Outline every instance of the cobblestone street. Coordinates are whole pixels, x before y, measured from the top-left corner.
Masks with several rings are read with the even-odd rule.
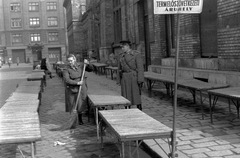
[[[177,138],[178,144],[177,146],[179,158],[240,158],[240,148],[240,123],[237,117],[236,107],[232,106],[230,114],[228,111],[228,105],[223,102],[219,102],[215,108],[214,113],[214,124],[210,123],[208,99],[204,100],[205,110],[205,120],[201,119],[200,105],[198,98],[196,104],[192,104],[193,101],[191,93],[180,89],[178,96],[177,127]],[[36,157],[43,158],[69,158],[67,157],[92,158],[99,157],[110,158],[119,157],[119,151],[115,143],[116,142],[110,134],[106,134],[104,141],[104,150],[101,150],[100,145],[96,137],[96,128],[92,117],[90,123],[84,115],[84,125],[79,127],[74,131],[67,130],[65,131],[57,131],[53,130],[60,126],[69,119],[70,115],[64,111],[65,107],[64,89],[62,79],[55,75],[53,79],[47,78],[47,84],[42,95],[42,101],[39,112],[41,125],[42,141],[37,142],[37,153]],[[154,92],[153,98],[149,98],[146,89],[144,86],[142,98],[144,112],[168,126],[172,128],[172,99],[166,95],[166,91],[162,85],[158,85]],[[120,94],[120,86],[116,85],[116,80],[112,80],[103,75],[97,75],[93,73],[87,73],[88,78],[87,81],[89,85],[94,82],[111,90],[115,91]],[[21,154],[18,150],[16,145],[0,145],[0,158],[20,158]],[[153,140],[146,140],[143,142],[147,145],[152,156],[157,158],[160,154],[163,158],[167,157],[159,148]],[[21,144],[20,147],[26,157],[30,157],[30,146],[27,144]],[[168,147],[164,139],[157,142],[164,148]],[[23,68],[25,76],[31,70],[31,66]],[[1,82],[3,78],[8,78],[2,75],[6,73],[6,69],[1,69]],[[67,144],[54,146],[54,141],[59,141]],[[147,154],[142,150],[141,158],[148,158]],[[2,88],[5,85],[1,84],[1,98],[4,98]],[[16,75],[16,78],[24,79],[24,76]],[[16,87],[17,82],[11,82]],[[15,73],[10,71],[9,73]]]
[[[47,78],[47,85],[44,89],[44,91],[42,94],[42,98],[40,108],[39,115],[41,126],[41,130],[42,140],[37,142],[36,143],[37,154],[36,155],[37,158],[96,158],[100,157],[107,158],[119,158],[119,150],[116,144],[116,140],[111,135],[107,134],[104,139],[104,150],[101,149],[101,145],[99,141],[97,141],[96,126],[94,122],[92,117],[89,123],[86,115],[83,117],[84,125],[78,127],[74,130],[59,131],[55,129],[59,128],[65,122],[69,120],[71,114],[65,113],[65,98],[63,82],[55,73],[55,77],[53,79]],[[10,83],[15,85],[8,92],[12,92],[16,89],[16,84],[26,79],[26,75],[32,71],[32,67],[27,66],[25,67],[21,67],[21,70],[25,69],[25,71],[22,71],[15,75],[12,75],[14,68],[9,68],[1,69],[1,82],[7,78],[7,76],[11,76],[17,79],[19,75],[21,79],[16,81]],[[19,151],[16,144],[10,145],[0,145],[0,158],[21,158],[22,156]],[[30,144],[22,144],[18,146],[26,157],[31,157]],[[140,150],[141,158],[151,158],[142,150]],[[65,144],[55,146],[54,142],[58,141]],[[5,97],[1,96],[3,98],[9,98],[10,93],[5,95]],[[92,73],[93,79],[96,75]],[[15,68],[15,70],[19,70],[19,68]],[[98,78],[93,80],[93,81],[98,80]],[[23,77],[20,76],[21,72]],[[8,85],[2,85],[3,87]],[[3,94],[1,90],[1,95]]]

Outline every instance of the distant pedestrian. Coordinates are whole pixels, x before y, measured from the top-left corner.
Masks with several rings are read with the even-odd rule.
[[[51,66],[47,58],[43,58],[41,62],[41,69],[44,70],[46,71],[44,71],[47,76],[48,74],[50,78],[51,78],[55,77],[53,76],[51,70],[52,72],[51,67]]]
[[[18,56],[16,60],[17,65],[18,67],[20,60],[19,62],[19,58]]]
[[[89,62],[92,63],[97,62],[97,56],[95,52],[94,51],[94,50],[90,51],[88,53]]]
[[[137,105],[138,109],[142,110],[141,97],[141,88],[144,81],[144,74],[143,63],[142,61],[140,52],[133,50],[130,48],[131,44],[131,42],[127,40],[126,41],[122,41],[120,42],[121,46],[123,52],[119,54],[119,61],[118,65],[119,69],[119,75],[121,87],[121,95],[130,101],[132,105]]]
[[[12,59],[10,57],[8,61],[9,68],[10,68],[12,63]]]
[[[69,54],[67,57],[67,60],[68,64],[64,70],[63,71],[63,77],[65,81],[66,85],[65,94],[66,108],[66,112],[72,112],[72,111],[77,99],[79,87],[81,84],[81,93],[77,107],[79,121],[79,125],[81,125],[83,124],[82,117],[82,113],[86,110],[87,106],[87,86],[85,77],[83,81],[81,81],[81,80],[83,69],[83,64],[77,65],[76,59],[74,55],[73,54]],[[86,69],[86,71],[92,71],[92,66],[89,62],[89,61],[85,59],[83,63],[87,64]]]

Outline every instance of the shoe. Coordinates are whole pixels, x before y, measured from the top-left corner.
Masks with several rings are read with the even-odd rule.
[[[142,111],[142,106],[143,105],[139,104],[138,103],[137,108]]]
[[[78,119],[79,125],[83,125],[84,124],[82,120],[82,114],[78,114]]]

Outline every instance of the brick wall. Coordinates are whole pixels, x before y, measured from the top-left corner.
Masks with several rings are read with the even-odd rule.
[[[228,1],[218,0],[218,18],[219,22],[218,29],[218,45],[219,65],[219,69],[224,70],[235,70],[239,71],[240,67],[239,63],[240,59],[240,42],[239,44],[240,38],[240,20],[236,20],[240,18],[240,12],[239,8],[240,6],[240,2],[236,0],[232,1]]]

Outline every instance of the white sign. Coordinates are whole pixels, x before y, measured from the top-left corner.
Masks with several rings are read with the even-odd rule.
[[[154,0],[154,14],[187,14],[200,13],[202,12],[203,0]]]

